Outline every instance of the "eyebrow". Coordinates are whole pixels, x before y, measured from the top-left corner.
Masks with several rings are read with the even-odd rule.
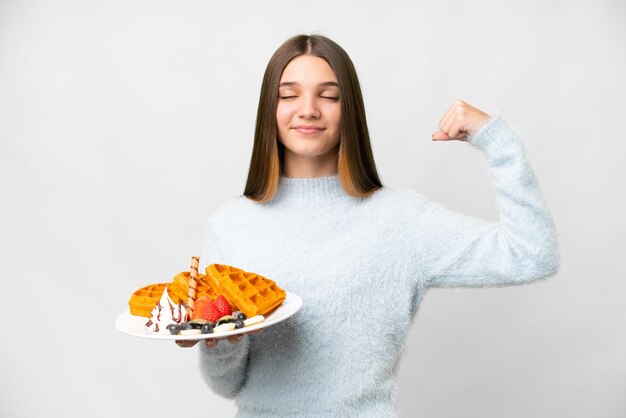
[[[321,83],[317,86],[332,87],[339,87],[338,83],[334,81],[328,81],[326,82]],[[283,87],[297,85],[301,84],[297,82],[287,81],[288,82],[283,82],[279,84],[279,87]]]

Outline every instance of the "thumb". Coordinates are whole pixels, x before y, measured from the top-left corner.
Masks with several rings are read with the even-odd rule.
[[[436,141],[439,140],[447,140],[451,138],[445,133],[441,131],[438,131],[432,134],[432,139]]]

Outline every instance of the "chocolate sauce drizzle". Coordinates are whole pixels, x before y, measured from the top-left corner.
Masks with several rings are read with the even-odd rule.
[[[145,325],[145,326],[149,328],[154,324],[155,325],[154,332],[159,332],[159,327],[158,323],[161,319],[160,318],[162,307],[159,300],[156,305],[157,309],[157,313],[156,318],[157,322],[155,324],[152,320],[152,318],[151,317]]]
[[[174,322],[180,324],[182,320],[182,309],[183,305],[181,301],[177,305],[173,305],[168,299],[168,303],[171,313],[171,317]],[[152,321],[151,317],[145,325],[149,329],[153,324],[154,326],[153,332],[159,332],[159,323],[161,320],[161,312],[163,308],[159,301],[156,305],[157,309],[156,319],[156,323]]]
[[[169,308],[170,306],[171,316],[172,320],[177,323],[180,323],[182,318],[182,304],[183,303],[179,302],[178,306],[174,307],[168,299]],[[176,315],[176,307],[178,308],[178,312]]]

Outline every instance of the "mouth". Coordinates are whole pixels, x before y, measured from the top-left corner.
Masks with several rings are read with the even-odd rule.
[[[308,125],[300,125],[293,127],[293,129],[302,134],[314,134],[322,131],[326,129],[325,128],[316,126]]]

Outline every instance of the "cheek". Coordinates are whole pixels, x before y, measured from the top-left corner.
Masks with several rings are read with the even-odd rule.
[[[332,110],[328,113],[328,117],[329,123],[331,123],[335,128],[338,132],[340,130],[341,118],[341,109],[338,105],[336,108],[330,109]]]
[[[286,106],[278,104],[276,111],[276,117],[277,133],[278,139],[284,146],[284,141],[288,138],[289,132],[289,126],[291,122],[291,116],[292,112],[290,111],[289,106]]]
[[[279,128],[283,125],[287,124],[290,122],[293,112],[288,105],[283,104],[279,104],[277,107],[276,114],[276,119],[279,126]]]

